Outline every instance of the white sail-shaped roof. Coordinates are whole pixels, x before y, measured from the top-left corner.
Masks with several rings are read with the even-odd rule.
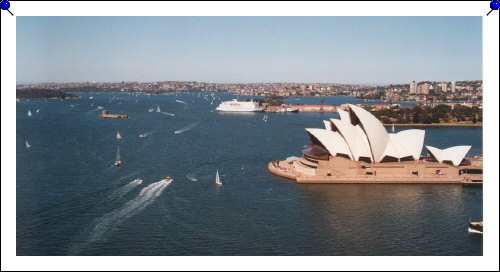
[[[352,156],[355,161],[359,161],[359,157],[366,157],[372,160],[372,156],[368,142],[365,138],[366,137],[362,129],[358,128],[350,123],[343,120],[335,119],[330,119],[332,122],[334,127],[334,131],[338,130],[338,131],[348,145],[349,149],[351,152]]]
[[[330,121],[328,120],[323,120],[325,127],[325,129],[331,131],[332,129],[332,125]]]
[[[424,141],[425,135],[425,130],[411,129],[409,130],[405,130],[395,134],[389,134],[389,141],[384,152],[384,156],[382,157],[389,156],[398,159],[411,156],[415,160],[419,160]]]
[[[349,107],[355,115],[360,122],[363,129],[368,139],[371,150],[372,155],[375,162],[380,162],[384,157],[385,150],[387,145],[389,141],[389,136],[386,130],[380,121],[374,116],[369,112],[362,108],[349,104]]]
[[[440,149],[430,146],[426,146],[426,148],[434,157],[437,161],[441,163],[444,161],[450,161],[454,164],[452,165],[458,166],[462,161],[469,150],[470,150],[471,146],[456,146],[444,149]]]
[[[341,109],[337,109],[338,114],[340,115],[340,119],[345,122],[350,122],[350,116],[349,112]]]
[[[337,132],[329,131],[331,130],[312,128],[310,128],[305,130],[307,131],[323,144],[323,145],[332,156],[337,156],[338,154],[342,154],[347,156],[352,159],[352,156],[348,146],[343,137]]]

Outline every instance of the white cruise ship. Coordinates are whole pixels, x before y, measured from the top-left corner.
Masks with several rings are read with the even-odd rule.
[[[234,112],[248,112],[261,111],[263,110],[259,107],[259,103],[253,101],[253,100],[248,102],[242,101],[238,101],[237,99],[233,99],[230,101],[225,101],[220,104],[216,109],[217,111]]]

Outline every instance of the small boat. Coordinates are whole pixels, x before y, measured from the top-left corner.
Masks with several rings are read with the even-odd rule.
[[[38,109],[37,108],[36,113],[39,113],[41,111]]]
[[[189,175],[188,173],[187,178],[192,181],[197,181],[197,179],[194,175],[190,174]]]
[[[392,127],[391,131],[394,132],[395,132],[395,128],[393,123],[392,126]]]
[[[154,108],[150,108],[149,110],[148,108],[148,112],[153,112],[154,110]]]
[[[143,180],[139,178],[137,180],[136,178],[133,182],[132,180],[132,184],[142,184]]]
[[[26,148],[30,148],[31,146],[26,139],[25,142]]]
[[[472,233],[476,233],[483,234],[483,223],[482,221],[480,222],[469,222],[468,231],[468,232]]]
[[[27,115],[30,116],[32,116],[32,114],[30,110],[29,110]]]
[[[115,161],[114,165],[117,166],[121,166],[122,164],[120,157],[119,149],[119,145],[117,148],[117,152]]]
[[[119,140],[122,138],[119,132],[117,132],[116,138]]]
[[[161,107],[157,106],[156,112],[161,112],[160,108]]]
[[[146,137],[146,135],[142,133],[138,135],[140,136],[138,137],[142,138]]]
[[[93,96],[90,96],[89,99],[93,99]]]
[[[217,186],[221,186],[222,184],[222,182],[220,180],[219,174],[217,169],[215,182]]]
[[[167,176],[164,180],[167,182],[171,182],[174,180],[169,176]]]

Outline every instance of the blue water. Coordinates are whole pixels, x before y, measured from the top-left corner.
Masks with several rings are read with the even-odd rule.
[[[267,162],[299,154],[308,139],[305,127],[322,127],[322,119],[336,117],[337,113],[308,113],[290,114],[270,113],[267,123],[262,121],[263,113],[218,113],[213,110],[220,101],[232,98],[233,94],[217,94],[213,104],[196,94],[157,96],[118,94],[81,94],[82,100],[23,100],[17,103],[16,160],[17,164],[16,201],[17,255],[482,255],[482,236],[468,234],[467,227],[468,220],[482,220],[482,187],[455,185],[384,185],[364,184],[342,185],[307,185],[276,177],[267,172]],[[473,145],[469,155],[482,154],[482,128],[458,127],[426,127],[426,144],[441,148],[462,144]],[[98,118],[98,105],[115,113],[127,113],[130,118],[119,120]],[[119,145],[123,166],[113,166],[117,146],[116,131],[122,135]],[[220,173],[223,186],[218,189],[214,183],[216,169]],[[147,111],[160,105],[161,110],[176,116]],[[171,184],[158,182],[168,175],[175,179]],[[142,184],[132,183],[137,177],[143,179]],[[25,139],[33,146],[25,149]],[[187,175],[196,177],[197,181],[188,180]],[[342,104],[346,98],[340,97],[337,104]],[[152,133],[143,139],[138,134]],[[30,117],[26,116],[29,109],[34,114]]]

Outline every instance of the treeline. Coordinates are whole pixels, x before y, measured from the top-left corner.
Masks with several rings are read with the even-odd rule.
[[[43,98],[47,99],[52,98],[62,99],[67,98],[76,98],[78,97],[74,95],[61,90],[47,89],[16,89],[16,98],[25,99],[35,99],[39,98],[43,99]]]
[[[388,109],[373,110],[370,106],[368,109],[380,120],[385,124],[389,124],[393,123],[400,124],[417,124],[448,123],[460,122],[475,123],[482,122],[482,109],[476,106],[470,107],[456,104],[452,107],[449,105],[438,105],[434,107],[427,107],[429,106],[422,107],[418,106],[413,108],[407,107],[402,108],[396,107]]]
[[[261,105],[264,103],[266,103],[271,106],[280,106],[284,103],[283,99],[285,98],[281,96],[268,96],[264,98],[254,98],[253,100]]]

